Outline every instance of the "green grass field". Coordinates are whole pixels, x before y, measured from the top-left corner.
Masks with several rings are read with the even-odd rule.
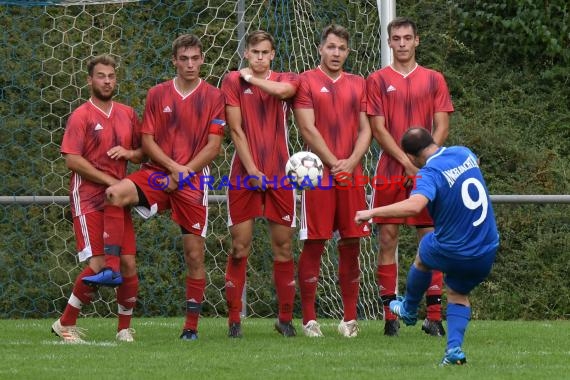
[[[444,339],[430,337],[421,332],[420,327],[403,327],[398,338],[383,337],[383,321],[360,321],[361,331],[356,339],[341,338],[336,331],[337,320],[320,320],[325,339],[311,339],[301,336],[285,339],[273,331],[273,319],[246,319],[243,323],[244,338],[232,341],[226,337],[227,328],[225,319],[202,319],[200,325],[200,340],[191,342],[178,340],[182,322],[182,318],[146,318],[133,320],[136,342],[118,344],[114,339],[115,319],[88,318],[79,320],[79,326],[87,328],[88,345],[64,345],[50,331],[52,320],[0,320],[0,379],[208,379],[452,379],[570,379],[570,321],[507,322],[497,321],[473,321],[469,328],[464,346],[468,361],[468,366],[440,368],[436,365],[442,357],[445,344]],[[300,321],[294,322],[300,334]]]

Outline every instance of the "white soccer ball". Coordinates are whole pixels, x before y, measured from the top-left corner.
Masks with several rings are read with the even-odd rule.
[[[290,157],[286,165],[285,170],[286,174],[289,178],[292,185],[300,189],[313,188],[318,185],[323,174],[323,163],[317,155],[311,152],[306,151],[302,151],[294,154]]]

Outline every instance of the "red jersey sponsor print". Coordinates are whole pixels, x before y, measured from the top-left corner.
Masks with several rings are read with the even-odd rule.
[[[450,97],[448,87],[442,74],[418,65],[413,71],[405,76],[388,66],[373,73],[367,78],[367,114],[371,116],[384,116],[386,128],[398,145],[406,130],[412,127],[423,127],[431,132],[433,124],[434,114],[438,112],[453,112],[454,110]],[[378,161],[377,174],[387,178],[391,178],[404,174],[404,168],[392,157],[384,153]]]
[[[352,153],[358,136],[361,111],[366,113],[366,84],[364,78],[356,75],[343,72],[336,80],[332,79],[318,67],[315,69],[307,71],[300,75],[300,85],[294,103],[296,109],[310,108],[314,110],[315,120],[315,125],[333,154],[339,159],[347,159]],[[323,177],[323,184],[328,184],[329,168],[325,166]],[[352,174],[361,176],[362,170],[360,163]]]
[[[285,174],[285,165],[289,158],[288,141],[288,119],[290,112],[290,102],[271,95],[240,78],[239,72],[235,71],[227,74],[222,83],[221,89],[225,96],[226,105],[240,108],[242,119],[242,128],[246,136],[255,165],[268,178],[282,178]],[[236,151],[232,159],[230,179],[232,185],[236,185],[237,176],[243,178],[248,175]],[[278,82],[286,82],[291,84],[296,88],[299,84],[298,75],[293,73],[278,73],[271,71],[266,79]]]
[[[198,86],[190,93],[184,96],[174,87],[174,80],[166,81],[153,87],[148,91],[142,125],[142,133],[153,135],[156,143],[165,154],[181,165],[185,165],[195,157],[207,144],[209,134],[223,135],[225,122],[224,99],[220,90],[200,79]],[[167,171],[157,163],[150,161],[142,166],[155,171]],[[208,172],[208,167],[203,169]]]
[[[96,106],[90,100],[77,108],[69,117],[60,150],[62,154],[69,154],[80,155],[92,164],[97,169],[118,179],[126,177],[127,165],[127,160],[114,160],[107,155],[107,151],[114,146],[120,145],[127,149],[132,150],[138,148],[140,144],[140,125],[136,114],[133,108],[113,101],[111,110],[108,114]],[[95,211],[103,209],[106,185],[95,183],[82,177],[77,173],[72,173],[70,184],[70,195],[72,215],[75,217]]]

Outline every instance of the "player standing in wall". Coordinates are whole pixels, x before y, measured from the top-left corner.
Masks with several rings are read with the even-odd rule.
[[[418,169],[412,163],[398,144],[406,130],[412,126],[420,126],[429,131],[438,145],[442,145],[447,138],[449,126],[449,113],[453,112],[453,107],[445,80],[442,74],[418,65],[415,58],[415,52],[419,42],[416,24],[407,18],[396,18],[388,25],[389,45],[393,52],[393,60],[392,64],[373,73],[367,78],[367,88],[368,98],[367,109],[374,137],[383,149],[376,168],[377,183],[373,195],[373,207],[388,205],[406,199],[412,187],[413,180],[408,181],[404,187],[400,178],[416,175]],[[423,210],[419,215],[403,218],[386,218],[374,217],[373,222],[379,225],[379,251],[377,275],[380,293],[384,308],[385,323],[384,334],[388,336],[398,335],[399,324],[396,317],[389,309],[389,303],[396,298],[398,271],[396,256],[400,223],[416,227],[418,241],[427,233],[433,231],[433,222],[427,211]],[[426,333],[435,336],[446,335],[441,320],[441,303],[443,280],[442,274],[435,272],[426,295],[427,316],[422,327]]]
[[[271,63],[275,56],[275,43],[272,35],[259,29],[247,35],[244,57],[249,64],[246,68],[228,73],[224,79],[221,88],[226,100],[226,115],[235,149],[230,172],[230,182],[232,186],[228,190],[228,224],[232,238],[232,247],[228,259],[225,278],[225,290],[229,313],[229,338],[238,338],[242,336],[240,313],[242,309],[242,294],[246,280],[247,263],[251,248],[255,218],[264,216],[268,221],[274,259],[273,266],[273,275],[279,307],[279,316],[274,328],[286,338],[297,335],[292,322],[295,293],[295,268],[292,251],[292,237],[296,219],[295,204],[295,190],[280,187],[281,180],[285,175],[285,166],[289,157],[287,120],[290,112],[289,100],[294,96],[298,86],[298,76],[293,73],[278,73],[271,70]],[[247,187],[239,186],[240,179],[253,176]]]
[[[148,91],[142,125],[142,146],[150,161],[144,164],[141,169],[107,190],[107,198],[112,204],[120,206],[133,206],[144,217],[151,217],[154,213],[172,209],[172,218],[181,228],[185,263],[187,267],[186,287],[186,318],[180,338],[184,340],[198,340],[198,321],[202,306],[206,282],[204,259],[207,227],[207,189],[201,189],[200,177],[209,175],[209,165],[219,153],[224,132],[225,118],[223,93],[200,78],[200,68],[204,61],[202,44],[197,36],[186,34],[176,38],[172,45],[172,63],[176,69],[175,78],[154,86]]]
[[[72,172],[70,186],[70,202],[79,260],[89,262],[77,277],[70,298],[63,314],[52,326],[52,330],[67,343],[84,343],[82,331],[75,325],[82,306],[90,304],[96,291],[89,280],[100,279],[107,286],[117,286],[118,319],[118,331],[116,338],[120,341],[133,342],[133,333],[130,324],[138,289],[138,279],[135,260],[136,244],[130,210],[105,203],[105,190],[126,176],[128,160],[139,164],[143,157],[139,144],[139,120],[133,108],[112,100],[117,83],[115,59],[107,54],[91,58],[87,66],[88,73],[87,82],[90,89],[90,99],[75,110],[69,118],[61,146],[61,152],[64,156],[66,165]]]
[[[337,25],[329,25],[323,30],[319,47],[320,65],[300,75],[300,84],[294,103],[294,115],[304,141],[310,150],[318,155],[325,166],[322,183],[317,189],[304,191],[302,197],[300,238],[305,241],[298,265],[298,277],[301,296],[304,334],[310,337],[319,337],[323,336],[316,318],[315,301],[322,254],[327,240],[333,237],[333,232],[338,233],[339,281],[345,316],[338,326],[339,334],[348,337],[354,337],[358,335],[357,307],[360,279],[359,257],[360,249],[360,238],[369,234],[368,224],[357,226],[352,221],[355,211],[366,205],[364,186],[349,185],[343,188],[333,180],[331,184],[328,176],[362,175],[361,159],[368,149],[371,139],[371,130],[366,114],[366,87],[364,78],[344,72],[343,67],[349,53],[349,33],[345,28]]]
[[[361,223],[373,217],[405,217],[417,214],[427,207],[434,221],[435,230],[424,235],[420,242],[417,255],[408,273],[405,298],[391,301],[389,308],[407,325],[416,325],[418,306],[422,296],[431,284],[433,269],[445,273],[448,305],[446,314],[448,327],[447,347],[440,366],[466,364],[466,357],[462,349],[465,332],[471,317],[471,309],[468,294],[489,275],[499,246],[499,236],[490,197],[476,156],[467,148],[459,146],[439,147],[426,129],[414,128],[406,131],[400,143],[412,164],[419,168],[416,185],[408,199],[387,206],[356,212],[355,221]]]

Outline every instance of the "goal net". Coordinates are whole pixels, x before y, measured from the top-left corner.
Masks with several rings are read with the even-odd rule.
[[[369,0],[334,1],[276,0],[227,1],[223,0],[184,1],[79,1],[53,0],[49,1],[0,1],[0,14],[3,21],[3,36],[0,41],[2,91],[0,106],[0,167],[5,175],[0,187],[0,195],[11,200],[1,202],[3,239],[0,243],[1,289],[0,317],[24,317],[55,316],[63,309],[80,266],[76,259],[69,206],[61,197],[67,196],[69,176],[59,150],[66,121],[72,111],[89,97],[86,82],[86,62],[93,54],[109,53],[119,59],[117,100],[132,105],[142,115],[146,91],[156,83],[173,77],[175,73],[170,60],[171,41],[179,34],[192,32],[202,37],[206,60],[201,76],[218,87],[225,73],[241,66],[242,35],[257,29],[267,30],[275,36],[277,47],[273,70],[301,72],[315,67],[318,61],[317,46],[322,28],[332,22],[345,26],[351,33],[351,51],[346,67],[348,71],[366,76],[380,67],[380,34],[377,2]],[[136,218],[140,290],[137,315],[182,315],[184,308],[184,264],[179,230],[166,214],[144,222]],[[225,316],[224,274],[230,239],[226,223],[225,193],[214,191],[215,199],[210,205],[206,260],[207,286],[204,315]],[[248,271],[247,294],[247,315],[263,317],[276,316],[276,303],[271,271],[272,255],[265,221],[257,221]],[[336,243],[330,240],[323,258],[317,301],[317,312],[322,317],[341,318],[342,306],[338,284]],[[382,318],[375,277],[377,248],[375,238],[363,239],[361,251],[361,294],[359,300],[359,318]],[[113,315],[116,309],[113,291],[102,289],[97,301],[82,311],[87,315]],[[211,167],[216,178],[228,173],[234,147],[226,137],[222,153]],[[379,151],[374,144],[364,159],[368,175],[373,168]],[[294,126],[290,135],[291,152],[301,151],[302,142]],[[54,200],[43,204],[21,201],[21,196],[47,196]],[[295,239],[294,249],[296,262],[302,245]],[[301,315],[298,297],[295,314]]]

